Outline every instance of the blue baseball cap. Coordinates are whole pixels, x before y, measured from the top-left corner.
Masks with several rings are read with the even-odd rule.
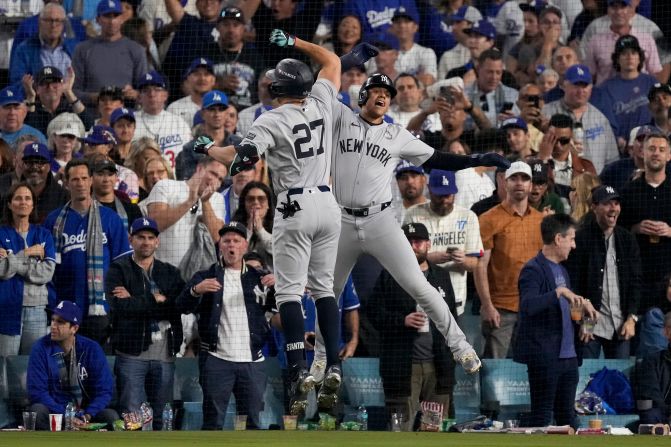
[[[377,47],[380,51],[391,50],[400,50],[400,42],[396,36],[388,32],[377,32],[379,33],[372,34],[363,40]]]
[[[592,77],[589,69],[586,65],[580,64],[576,64],[569,67],[566,71],[564,76],[565,80],[566,80],[573,84],[592,84]]]
[[[200,124],[204,123],[203,116],[202,118],[201,110],[198,110],[195,114],[193,118],[192,127],[194,127]]]
[[[113,13],[116,14],[122,14],[122,9],[120,0],[102,0],[98,3],[97,10],[97,17],[102,16]]]
[[[49,162],[51,161],[51,155],[46,145],[36,142],[25,146],[22,158],[22,160],[32,159],[36,159],[38,158],[43,159]]]
[[[394,13],[391,20],[394,21],[401,18],[406,18],[416,23],[419,23],[419,17],[416,11],[408,9],[401,5]]]
[[[415,165],[406,160],[402,160],[396,167],[394,172],[396,179],[405,172],[414,172],[420,174],[424,174],[423,168]]]
[[[470,34],[478,34],[483,36],[491,40],[495,40],[497,35],[495,27],[488,21],[483,19],[475,23],[470,29],[464,30],[465,33]]]
[[[512,118],[507,119],[501,124],[501,129],[516,128],[524,130],[526,132],[528,132],[528,127],[526,122],[520,117],[514,117]]]
[[[432,194],[440,196],[455,194],[458,192],[455,173],[452,171],[447,171],[435,169],[431,171],[429,181],[429,190]]]
[[[458,9],[455,13],[447,17],[448,23],[466,21],[473,23],[477,22],[481,17],[477,13],[477,9],[469,7],[468,5],[464,5]]]
[[[134,114],[132,110],[124,107],[121,108],[118,108],[113,111],[110,116],[110,123],[112,126],[119,120],[123,118],[130,120],[128,121],[136,122]]]
[[[0,91],[0,106],[3,106],[13,104],[21,104],[24,99],[23,93],[21,89],[8,86]]]
[[[214,75],[214,67],[212,61],[206,58],[199,57],[193,60],[190,65],[188,69],[185,71],[184,78],[188,77],[191,74],[199,68],[206,68],[210,73]]]
[[[222,105],[227,107],[229,103],[228,102],[228,98],[226,94],[218,90],[212,90],[203,96],[201,111],[215,105]]]
[[[140,80],[138,84],[138,88],[141,89],[147,86],[157,86],[166,89],[167,87],[166,82],[164,78],[161,74],[154,70],[152,70],[144,75]]]
[[[141,231],[149,231],[158,236],[160,233],[158,226],[155,220],[151,218],[147,217],[142,217],[134,220],[131,225],[130,230],[131,236]]]
[[[84,143],[92,145],[111,144],[116,144],[116,139],[114,131],[111,127],[103,125],[94,125],[91,129],[90,133],[83,138],[79,139]]]
[[[73,324],[80,325],[82,321],[82,312],[78,305],[74,302],[66,300],[59,302],[52,310],[53,314],[58,316],[67,322]]]

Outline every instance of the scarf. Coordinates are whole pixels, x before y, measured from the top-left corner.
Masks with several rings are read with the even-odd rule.
[[[88,215],[88,222],[86,234],[86,259],[87,281],[88,307],[88,315],[97,316],[102,316],[107,315],[104,305],[105,301],[104,285],[103,276],[104,272],[103,265],[103,233],[100,215],[99,204],[96,200],[92,200]],[[56,242],[56,251],[58,259],[61,259],[63,240],[62,236],[68,213],[70,209],[70,200],[61,210],[55,222],[53,230],[53,237]]]
[[[126,211],[124,206],[121,200],[115,195],[114,197],[115,209],[120,218],[121,218],[123,225],[127,232],[129,232],[130,231],[127,212]]]
[[[69,368],[66,364],[66,352],[59,352],[54,354],[59,368],[59,374],[60,384],[63,391],[70,394],[77,408],[81,408],[82,398],[83,395],[80,380],[79,382],[77,359],[75,343],[72,348],[69,358]]]

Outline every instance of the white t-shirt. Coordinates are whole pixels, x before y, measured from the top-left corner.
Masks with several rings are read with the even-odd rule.
[[[176,115],[165,110],[156,115],[151,115],[141,111],[135,114],[136,120],[136,128],[134,136],[134,141],[142,137],[151,137],[157,142],[163,153],[164,158],[170,162],[172,168],[175,169],[175,162],[177,155],[183,150],[183,145],[192,140],[191,128],[183,119]]]
[[[430,48],[424,47],[415,43],[409,51],[398,51],[398,57],[394,65],[395,70],[399,73],[407,73],[415,75],[423,73],[430,74],[437,79],[437,58],[435,52]],[[365,64],[368,74],[376,73],[378,69],[374,57]]]
[[[193,127],[193,121],[196,114],[201,108],[201,106],[195,103],[190,96],[186,96],[173,102],[167,107],[167,111],[176,115],[182,118],[189,126]]]
[[[474,168],[470,168],[458,171],[455,174],[458,191],[455,198],[455,205],[470,210],[473,204],[485,198],[491,196],[492,192],[496,189],[494,183],[487,174],[479,175],[476,173]]]
[[[472,57],[468,48],[460,43],[458,43],[455,47],[443,53],[438,64],[438,76],[437,80],[445,79],[448,72],[453,69],[461,67],[468,63]]]
[[[198,210],[194,213],[188,211],[170,227],[162,231],[160,235],[160,243],[155,255],[160,261],[167,262],[177,267],[193,242],[194,236],[194,229],[198,219],[202,214],[203,204],[199,202]],[[160,180],[153,188],[147,198],[140,203],[142,214],[152,216],[147,213],[149,205],[153,203],[164,203],[173,208],[189,199],[189,187],[185,181],[165,180]],[[225,213],[223,198],[220,193],[216,192],[209,199],[216,216],[223,220]]]
[[[415,222],[425,224],[431,238],[431,247],[430,252],[444,252],[449,247],[456,247],[466,252],[466,256],[482,257],[483,247],[480,235],[478,218],[472,211],[457,206],[446,216],[440,216],[431,211],[429,202],[408,208],[405,213],[404,224]],[[454,292],[457,310],[459,316],[464,312],[467,293],[467,272],[449,271]],[[450,261],[439,265],[448,269],[454,262]]]
[[[398,124],[406,129],[409,123],[421,110],[419,109],[413,112],[404,112],[399,109],[398,105],[394,104],[390,108],[387,115],[393,119],[394,123]],[[437,112],[428,116],[422,124],[421,130],[431,132],[438,132],[442,130],[442,126],[439,115]]]

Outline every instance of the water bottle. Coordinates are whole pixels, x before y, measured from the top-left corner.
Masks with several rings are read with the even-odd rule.
[[[393,432],[400,432],[401,430],[400,422],[399,420],[398,413],[395,412],[391,414],[391,419],[390,424],[392,433]]]
[[[162,431],[173,431],[173,418],[174,414],[173,409],[169,402],[165,404],[162,415]]]
[[[64,415],[64,431],[74,431],[74,426],[73,421],[75,417],[76,413],[76,409],[75,405],[71,402],[69,402],[66,407]]]
[[[148,402],[143,402],[140,408],[142,420],[142,431],[153,431],[153,410],[151,406]]]
[[[368,429],[368,414],[366,409],[364,405],[362,405],[358,407],[357,417],[357,421],[361,424],[361,431],[367,431]]]

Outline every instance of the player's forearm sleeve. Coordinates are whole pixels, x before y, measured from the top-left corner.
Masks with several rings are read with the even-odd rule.
[[[350,52],[344,55],[340,58],[341,62],[341,72],[345,72],[355,66],[362,65],[370,59],[380,53],[379,50],[374,46],[364,42],[359,44]]]
[[[438,151],[434,151],[433,155],[429,159],[424,162],[422,166],[428,170],[434,169],[438,169],[450,171],[456,171],[468,168],[472,166],[471,160],[469,156],[451,154]]]

